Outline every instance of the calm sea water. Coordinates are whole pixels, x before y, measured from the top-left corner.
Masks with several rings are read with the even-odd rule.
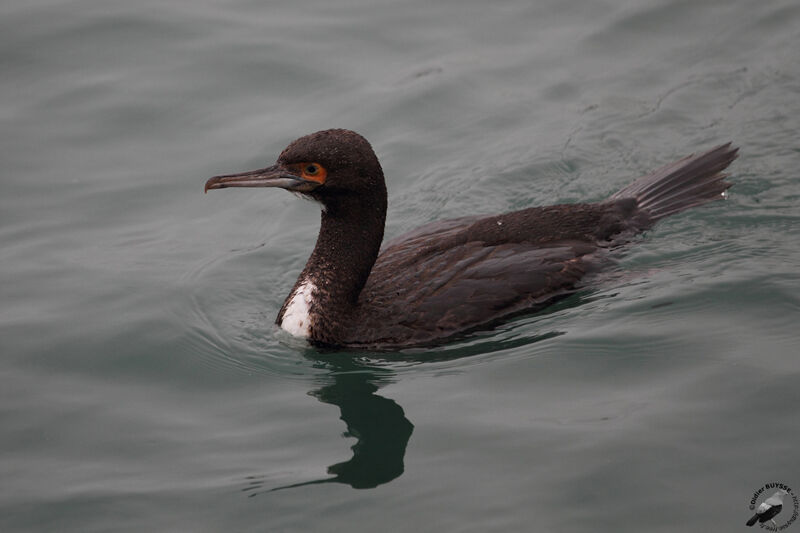
[[[460,531],[732,531],[745,528],[752,494],[767,482],[783,482],[800,495],[800,332],[800,144],[800,5],[795,1],[428,2],[376,0],[131,2],[12,0],[0,4],[0,481],[0,531]],[[729,200],[666,220],[626,253],[608,280],[554,308],[438,348],[391,355],[315,352],[273,330],[274,316],[315,242],[319,216],[315,207],[277,190],[235,190],[203,195],[203,183],[212,175],[264,166],[294,137],[329,127],[354,128],[372,141],[389,179],[389,237],[435,219],[560,202],[598,200],[664,162],[730,140],[742,147]],[[790,501],[777,521],[790,519]]]

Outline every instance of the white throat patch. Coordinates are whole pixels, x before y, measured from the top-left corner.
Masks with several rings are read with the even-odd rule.
[[[299,337],[309,337],[310,333],[310,305],[317,287],[309,280],[305,280],[297,289],[286,307],[281,323],[281,328],[293,335]]]

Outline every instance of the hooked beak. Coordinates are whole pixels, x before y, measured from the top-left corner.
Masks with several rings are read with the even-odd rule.
[[[279,187],[290,191],[309,192],[321,184],[318,182],[305,179],[301,176],[277,164],[270,167],[236,174],[224,175],[213,177],[206,182],[204,191],[234,187]]]

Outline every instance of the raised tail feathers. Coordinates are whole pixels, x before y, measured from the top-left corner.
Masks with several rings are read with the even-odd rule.
[[[732,147],[730,143],[726,143],[701,154],[688,156],[666,165],[647,175],[640,178],[611,196],[608,200],[617,200],[625,198],[636,198],[638,208],[646,212],[653,222],[672,214],[722,198],[725,192],[732,184],[723,180],[729,175],[722,173],[738,155],[738,148]]]

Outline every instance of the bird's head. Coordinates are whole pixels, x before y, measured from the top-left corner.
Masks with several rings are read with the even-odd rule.
[[[381,195],[385,198],[386,193],[382,169],[375,153],[367,140],[356,132],[340,129],[334,129],[317,132],[300,138],[287,145],[273,166],[236,174],[217,176],[208,180],[205,185],[205,191],[232,187],[279,187],[309,197],[327,206],[342,197]]]

